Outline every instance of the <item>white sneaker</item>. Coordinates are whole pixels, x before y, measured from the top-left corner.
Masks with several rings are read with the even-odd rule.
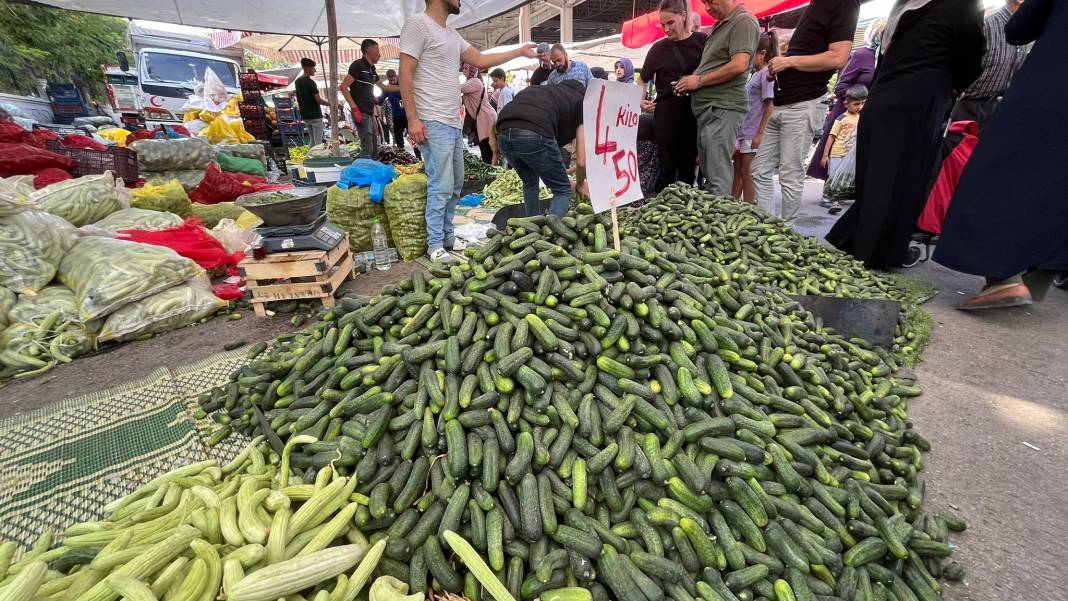
[[[444,248],[439,247],[428,253],[429,259],[434,262],[445,263],[443,264],[451,263],[453,259],[452,255],[447,252]]]

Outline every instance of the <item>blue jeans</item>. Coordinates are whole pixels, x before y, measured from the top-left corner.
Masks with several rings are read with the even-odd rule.
[[[444,243],[454,240],[455,234],[453,222],[456,209],[464,181],[464,160],[465,146],[461,130],[437,121],[424,121],[427,134],[427,142],[419,146],[424,161],[426,174],[428,178],[428,190],[425,214],[429,251],[443,247]]]
[[[517,129],[505,129],[498,134],[498,147],[501,154],[518,173],[523,182],[525,212],[529,216],[542,214],[539,196],[539,179],[549,187],[553,194],[550,209],[552,214],[563,217],[569,208],[572,192],[571,186],[561,154],[560,149],[555,140],[541,136],[533,132]]]

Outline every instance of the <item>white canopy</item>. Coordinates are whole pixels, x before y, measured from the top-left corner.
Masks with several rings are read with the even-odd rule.
[[[37,0],[41,4],[71,10],[215,29],[314,36],[328,36],[326,10],[321,2],[285,0],[251,0],[222,2],[214,0]],[[407,18],[425,9],[424,0],[336,0],[338,37],[385,37],[398,35]],[[461,13],[448,21],[451,26],[459,29],[501,14],[525,4],[531,0],[464,0],[461,4]]]

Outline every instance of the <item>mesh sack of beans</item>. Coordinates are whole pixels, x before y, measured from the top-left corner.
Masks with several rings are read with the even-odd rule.
[[[105,316],[126,304],[167,289],[201,273],[201,269],[191,260],[181,256],[169,248],[104,237],[90,236],[78,241],[62,260],[58,272],[60,281],[74,290],[82,318],[87,321]]]
[[[210,204],[192,203],[192,215],[201,221],[205,228],[211,229],[215,227],[224,219],[231,219],[236,222],[245,223],[260,222],[259,218],[250,212],[236,205],[232,202],[219,202],[221,203]]]
[[[389,229],[399,254],[404,260],[412,260],[424,254],[427,248],[425,212],[428,183],[425,173],[401,176],[385,188],[384,203]]]
[[[213,294],[209,283],[203,278],[196,278],[187,283],[180,284],[138,301],[127,304],[108,316],[105,320],[98,336],[99,341],[121,341],[130,340],[142,335],[168,331],[193,324],[202,319],[211,315],[224,306],[224,302]]]
[[[116,232],[124,230],[154,230],[165,229],[180,226],[184,220],[176,214],[163,211],[135,208],[130,208],[117,211],[92,225],[111,232]]]
[[[216,155],[224,153],[236,157],[255,159],[259,161],[266,167],[267,162],[263,145],[253,143],[246,144],[215,145],[214,150]]]
[[[5,328],[8,324],[8,313],[17,301],[17,295],[12,291],[6,287],[0,286],[0,329]]]
[[[203,169],[214,159],[214,151],[211,145],[202,139],[192,138],[153,140],[141,140],[131,143],[129,147],[137,152],[140,171],[162,171]]]
[[[191,202],[182,183],[175,179],[147,183],[140,188],[130,189],[131,207],[172,213],[184,219],[192,214]]]
[[[388,225],[388,218],[384,206],[371,201],[369,187],[355,187],[345,190],[332,186],[327,193],[327,215],[329,220],[349,233],[352,251],[363,252],[372,250],[372,238],[371,233],[373,219],[378,218],[385,228],[388,242],[392,246],[392,239]]]
[[[86,176],[53,184],[34,192],[31,199],[39,209],[61,217],[77,227],[96,222],[123,208],[116,188],[114,176],[109,172],[100,175]]]
[[[142,177],[144,177],[148,185],[163,185],[173,180],[177,180],[185,192],[189,192],[196,188],[203,180],[205,176],[205,169],[194,169],[192,170],[175,170],[155,172],[142,172]]]
[[[8,217],[0,218],[0,285],[17,292],[40,290],[54,278],[58,266],[64,255],[78,239],[77,230],[63,218],[41,211],[30,210]]]
[[[44,288],[37,293],[20,295],[8,313],[9,324],[0,335],[0,378],[6,373],[12,375],[16,373],[46,369],[58,362],[67,362],[73,357],[90,351],[93,347],[92,339],[79,315],[74,294],[69,288],[59,285],[52,285]]]
[[[13,176],[6,178],[0,178],[0,217],[5,217],[13,215],[34,207],[34,203],[30,198],[35,190],[33,176]]]

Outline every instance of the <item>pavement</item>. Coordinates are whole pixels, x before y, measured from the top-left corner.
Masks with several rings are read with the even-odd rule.
[[[925,305],[936,322],[923,361],[914,369],[926,394],[911,402],[910,415],[917,429],[931,441],[934,449],[925,456],[926,506],[929,511],[953,511],[968,521],[968,531],[954,537],[957,559],[968,572],[962,584],[945,584],[945,601],[1067,601],[1068,546],[1063,532],[1068,522],[1068,486],[1064,485],[1068,455],[1068,291],[1053,289],[1043,304],[973,315],[957,311],[953,305],[980,289],[981,278],[956,273],[929,262],[900,272],[935,285],[940,293]],[[156,367],[187,364],[219,351],[228,340],[266,340],[293,329],[286,314],[260,320],[248,312],[239,322],[222,319],[117,347],[106,353],[78,359],[39,378],[11,383],[0,390],[0,418],[147,375]],[[817,205],[822,182],[808,182],[797,230],[821,238],[836,220]],[[358,277],[344,288],[349,293],[374,294],[384,285],[404,278],[416,265],[409,263]]]

